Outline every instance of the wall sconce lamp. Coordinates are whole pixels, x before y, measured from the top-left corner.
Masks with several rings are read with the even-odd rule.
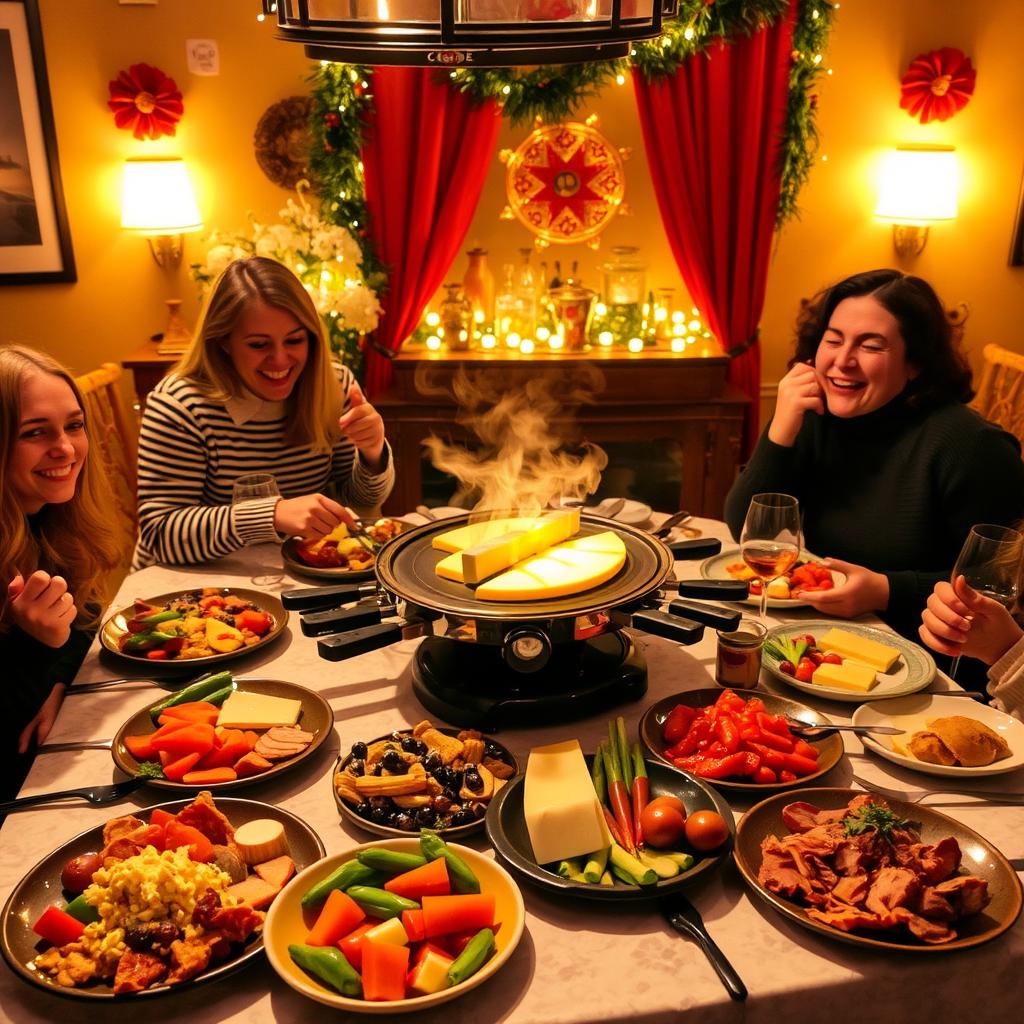
[[[882,165],[879,194],[874,216],[893,222],[893,236],[896,253],[907,260],[920,254],[927,241],[929,226],[932,222],[955,219],[957,212],[957,164],[953,147],[939,146],[908,146],[899,146],[888,154]]]
[[[200,231],[203,227],[186,166],[180,158],[131,158],[125,164],[121,223],[123,228],[139,232],[147,237],[154,260],[161,268],[174,269],[180,265],[183,253],[183,234]]]

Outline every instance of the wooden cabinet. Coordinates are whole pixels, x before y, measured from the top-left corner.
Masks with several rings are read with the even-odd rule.
[[[144,407],[148,394],[178,360],[181,356],[171,355],[163,355],[158,352],[156,342],[150,342],[141,346],[120,362],[123,368],[132,371],[137,403],[140,412]]]
[[[573,395],[553,418],[551,430],[571,442],[589,441],[606,448],[611,458],[604,479],[613,492],[643,500],[665,510],[685,508],[699,515],[721,517],[725,497],[735,477],[748,398],[727,383],[727,357],[676,354],[666,349],[649,349],[637,354],[597,349],[581,353],[452,352],[405,348],[394,360],[394,381],[389,391],[373,400],[383,416],[396,459],[397,483],[384,511],[398,514],[423,501],[431,466],[424,456],[424,440],[433,435],[455,444],[480,445],[467,425],[467,407],[453,398],[453,386],[475,388],[477,412],[485,401],[479,395],[497,396],[548,376],[560,393]]]

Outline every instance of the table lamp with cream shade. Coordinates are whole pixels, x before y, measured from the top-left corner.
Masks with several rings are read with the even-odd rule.
[[[182,261],[185,234],[200,231],[203,225],[185,163],[178,157],[129,158],[125,165],[122,205],[122,227],[143,235],[147,238],[154,261],[163,269],[176,269]],[[185,351],[191,341],[191,332],[177,313],[182,300],[169,298],[167,322],[158,351],[162,354],[179,354]]]
[[[907,146],[898,147],[887,154],[882,164],[875,217],[893,222],[894,245],[900,257],[909,258],[919,255],[926,243],[931,222],[956,219],[958,170],[954,149],[950,146]]]

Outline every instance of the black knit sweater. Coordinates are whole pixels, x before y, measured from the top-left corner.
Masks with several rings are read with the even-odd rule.
[[[887,575],[891,600],[881,616],[899,633],[916,640],[921,611],[936,582],[948,578],[971,525],[981,523],[1012,525],[1024,517],[1024,466],[1018,441],[965,406],[952,404],[924,412],[909,408],[901,396],[875,412],[848,419],[808,413],[793,447],[777,446],[764,432],[751,460],[727,496],[724,516],[734,537],[739,538],[750,499],[755,493],[772,491],[792,494],[800,501],[806,548],[823,557],[837,557]]]

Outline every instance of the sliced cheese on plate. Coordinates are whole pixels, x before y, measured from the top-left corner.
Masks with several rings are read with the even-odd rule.
[[[235,831],[234,840],[247,864],[251,865],[265,862],[288,853],[288,844],[283,824],[273,819],[256,819],[243,824]]]
[[[523,794],[523,812],[535,858],[538,864],[548,864],[571,857],[584,855],[609,846],[611,838],[594,789],[593,783],[578,741],[571,740],[535,748],[529,754]]]
[[[869,666],[879,672],[887,672],[899,660],[900,653],[897,648],[841,629],[833,628],[822,636],[818,644],[819,649],[826,652],[832,652]]]
[[[818,685],[865,692],[871,691],[878,682],[876,671],[872,667],[852,661],[848,661],[838,665],[827,663],[820,664],[812,674],[811,681]]]
[[[266,729],[275,726],[289,726],[297,723],[300,715],[302,706],[300,700],[236,690],[229,695],[221,708],[216,725],[227,728],[252,729]]]

